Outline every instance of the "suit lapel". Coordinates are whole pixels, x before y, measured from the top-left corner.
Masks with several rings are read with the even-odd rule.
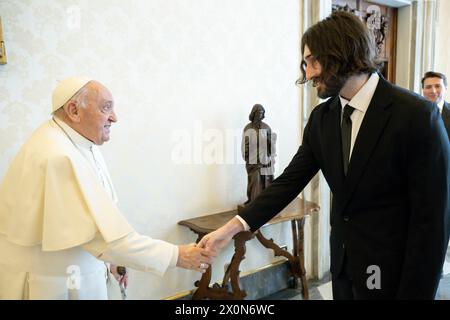
[[[323,128],[325,128],[324,133],[324,148],[323,152],[328,159],[324,159],[327,166],[330,186],[336,197],[336,192],[342,189],[344,179],[342,157],[340,121],[341,106],[338,96],[332,99],[334,100],[330,103],[329,110],[324,117]]]
[[[449,136],[450,136],[450,107],[449,103],[445,102],[444,103],[442,113],[442,118],[446,129]]]
[[[349,164],[348,173],[343,186],[343,197],[342,210],[351,197],[366,167],[367,163],[376,147],[387,123],[391,115],[390,111],[386,109],[391,103],[391,97],[389,93],[389,85],[381,76],[376,90],[367,110],[357,136]]]

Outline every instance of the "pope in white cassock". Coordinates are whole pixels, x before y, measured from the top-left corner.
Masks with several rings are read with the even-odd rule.
[[[138,234],[121,214],[116,206],[117,198],[105,162],[97,147],[109,140],[111,124],[117,121],[113,106],[113,98],[108,89],[98,82],[88,78],[76,77],[61,81],[53,93],[53,118],[39,127],[22,147],[10,166],[0,186],[0,299],[107,299],[106,279],[108,274],[106,261],[111,263],[110,270],[119,281],[127,283],[127,275],[119,277],[116,265],[122,265],[162,276],[169,267],[180,267],[204,272],[210,263],[214,253],[191,245],[178,246]]]

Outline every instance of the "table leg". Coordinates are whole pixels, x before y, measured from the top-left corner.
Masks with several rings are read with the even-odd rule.
[[[222,287],[225,288],[227,287],[229,281],[231,281],[231,299],[235,299],[237,300],[244,299],[247,295],[245,291],[240,289],[239,284],[239,276],[240,272],[239,267],[240,263],[245,259],[246,246],[245,245],[246,241],[250,240],[254,235],[250,232],[246,231],[237,233],[234,238],[235,252],[229,265],[228,266],[223,278]]]
[[[223,280],[222,285],[215,284],[210,288],[211,274],[211,265],[202,276],[200,280],[195,282],[195,286],[199,288],[194,293],[192,298],[195,300],[204,299],[220,299],[235,300],[244,299],[247,293],[239,288],[239,266],[241,262],[245,257],[246,248],[245,247],[245,242],[251,239],[254,235],[250,232],[247,231],[238,233],[234,238],[235,252],[229,265],[225,273]],[[197,241],[197,244],[204,235],[205,234],[199,234]],[[228,292],[228,283],[231,282],[231,292]]]
[[[301,270],[298,256],[299,256],[300,247],[299,249],[300,244],[298,240],[297,224],[297,220],[292,220],[291,223],[292,232],[293,246],[293,258],[294,256],[293,262],[293,266],[295,270],[294,273],[294,288],[297,289],[298,287],[299,277],[301,280]]]
[[[259,230],[256,234],[256,237],[264,247],[274,250],[274,256],[283,256],[287,258],[289,262],[292,274],[294,278],[294,287],[297,287],[297,282],[300,277],[302,284],[302,293],[305,300],[309,299],[309,293],[306,276],[306,272],[304,264],[304,234],[303,230],[304,224],[304,218],[297,220],[293,220],[291,221],[293,236],[293,254],[292,254],[285,250],[280,248],[272,239],[266,239]]]
[[[294,251],[294,255],[296,260],[296,264],[298,269],[302,284],[302,292],[304,299],[309,299],[309,291],[306,276],[306,271],[304,261],[304,228],[305,218],[297,220],[292,221],[293,232],[295,228],[296,230],[295,234],[298,236],[294,237],[293,236],[294,246],[298,249]],[[297,243],[295,246],[295,242]]]

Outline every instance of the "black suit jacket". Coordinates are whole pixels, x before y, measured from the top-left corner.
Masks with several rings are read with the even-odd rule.
[[[442,117],[447,133],[450,139],[450,105],[448,102],[444,102],[442,113]]]
[[[253,230],[258,229],[294,199],[320,169],[325,177],[333,194],[331,217],[331,269],[333,280],[341,272],[345,251],[354,284],[365,298],[418,298],[433,299],[438,285],[449,237],[450,184],[449,169],[449,142],[438,108],[418,95],[390,84],[381,77],[362,123],[351,156],[347,177],[343,173],[340,136],[340,97],[331,98],[314,109],[304,130],[303,142],[289,165],[279,177],[253,201],[244,208],[240,214]],[[381,273],[381,289],[368,290],[366,283],[373,271],[367,270],[371,265],[379,266]]]

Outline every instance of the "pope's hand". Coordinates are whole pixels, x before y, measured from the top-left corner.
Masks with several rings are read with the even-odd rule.
[[[201,240],[197,245],[198,247],[207,249],[217,253],[226,246],[227,246],[234,236],[237,233],[244,230],[244,226],[242,224],[237,218],[233,218],[226,224],[220,228],[204,236]]]
[[[188,245],[182,245],[178,246],[179,250],[178,258],[177,263],[177,267],[194,270],[199,272],[204,273],[211,263],[213,259],[216,255],[214,251],[207,249],[197,247],[195,244],[190,244]]]

